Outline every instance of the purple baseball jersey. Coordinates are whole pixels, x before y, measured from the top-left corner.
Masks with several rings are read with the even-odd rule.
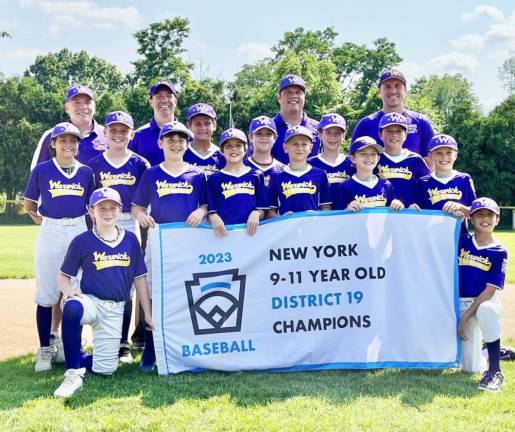
[[[280,113],[277,113],[274,119],[277,131],[277,138],[272,148],[272,156],[279,161],[286,165],[289,161],[289,158],[283,148],[285,134],[287,129],[294,125],[289,125],[285,122]],[[314,156],[318,154],[321,148],[318,133],[318,124],[319,122],[310,118],[303,112],[303,117],[299,125],[307,128],[311,130],[313,134],[313,147],[310,156]]]
[[[327,173],[328,178],[332,195],[337,185],[349,179],[356,171],[349,157],[342,154],[340,154],[336,162],[332,163],[323,158],[322,153],[308,159],[308,162],[313,166],[323,170]]]
[[[82,268],[82,275],[80,285],[82,293],[92,295],[102,300],[117,301],[129,301],[131,288],[135,277],[143,276],[147,271],[138,239],[133,233],[124,230],[121,239],[115,244],[107,244],[99,238],[91,231],[87,231],[74,238],[69,247],[61,268],[62,273],[74,278]]]
[[[132,199],[142,175],[145,170],[149,167],[149,163],[140,156],[133,152],[130,152],[126,159],[120,163],[116,164],[110,160],[106,153],[101,154],[90,160],[88,164],[92,169],[94,174],[97,187],[110,187],[118,191],[122,200],[122,212],[130,212]]]
[[[373,176],[372,180],[367,182],[361,181],[354,175],[348,180],[336,186],[333,198],[333,210],[342,210],[346,209],[349,203],[355,200],[361,203],[364,208],[385,207],[389,206],[394,197],[393,186],[389,181]]]
[[[263,173],[265,186],[269,189],[270,179],[271,174],[279,172],[284,169],[284,164],[275,159],[272,160],[272,164],[265,166],[261,165],[254,161],[255,160],[250,156],[242,162],[243,163],[253,169],[261,171]]]
[[[179,175],[174,176],[162,164],[150,168],[144,172],[133,198],[132,203],[140,206],[146,208],[150,207],[150,214],[157,223],[185,222],[191,212],[197,209],[200,205],[207,204],[206,193],[206,177],[201,171],[194,167],[189,166],[182,171]]]
[[[407,138],[403,146],[405,148],[419,154],[424,157],[428,155],[428,143],[435,134],[431,123],[427,117],[423,114],[405,109],[402,114],[406,117],[408,127],[407,134]],[[385,113],[382,111],[378,111],[370,115],[361,119],[353,130],[352,141],[362,136],[369,136],[375,139],[380,145],[385,146],[379,135],[379,122]]]
[[[133,138],[129,144],[128,148],[144,158],[149,162],[151,166],[155,166],[164,161],[164,154],[163,149],[159,148],[158,143],[160,128],[157,124],[154,118],[152,118],[149,123],[142,126],[135,131]]]
[[[60,167],[55,158],[38,164],[31,173],[24,194],[24,198],[35,202],[39,202],[38,211],[43,216],[55,219],[72,218],[80,217],[87,213],[87,205],[90,196],[95,188],[93,172],[90,167],[77,163],[73,171],[69,175]]]
[[[460,297],[477,297],[485,288],[487,284],[492,285],[499,289],[503,289],[504,286],[508,254],[506,249],[497,241],[485,246],[478,246],[473,235],[467,233],[460,236],[458,248],[459,284],[459,293]]]
[[[193,166],[197,167],[204,172],[206,176],[218,171],[224,167],[226,162],[224,156],[220,152],[218,147],[214,145],[211,146],[207,155],[203,156],[193,149],[191,145],[189,145],[184,155],[183,160]]]
[[[279,214],[284,214],[288,212],[294,212],[313,211],[320,210],[320,206],[324,204],[332,204],[331,193],[327,174],[322,170],[308,164],[307,170],[301,171],[293,171],[287,166],[280,172],[272,173],[270,181],[270,207],[278,209]]]
[[[108,141],[104,134],[104,127],[93,120],[92,128],[90,132],[80,139],[78,153],[76,159],[83,164],[87,164],[89,160],[108,149]],[[31,171],[39,163],[52,159],[52,155],[50,149],[51,135],[52,129],[45,131],[38,143],[31,163]]]
[[[453,171],[453,176],[446,178],[438,178],[434,173],[421,177],[416,184],[416,203],[423,209],[441,210],[447,201],[453,201],[458,202],[466,206],[470,206],[472,202],[476,199],[476,195],[472,179],[469,174]]]
[[[404,148],[399,156],[391,156],[383,152],[380,156],[379,162],[374,172],[381,178],[388,180],[393,185],[394,197],[402,202],[407,207],[415,202],[415,197],[416,183],[418,179],[429,174],[430,171],[422,157],[418,154]]]

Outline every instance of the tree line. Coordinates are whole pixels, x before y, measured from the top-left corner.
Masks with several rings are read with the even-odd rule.
[[[22,75],[8,77],[0,74],[0,192],[7,199],[16,199],[24,189],[33,152],[42,133],[57,123],[67,120],[63,107],[66,88],[78,83],[90,86],[96,94],[97,120],[101,123],[109,111],[121,109],[131,113],[137,126],[147,123],[152,115],[148,102],[148,89],[153,81],[163,78],[172,82],[180,89],[177,117],[182,120],[188,107],[198,102],[207,102],[215,108],[219,117],[217,134],[230,125],[247,130],[250,119],[259,115],[273,116],[278,110],[276,96],[278,79],[289,73],[301,75],[307,83],[306,112],[315,119],[328,112],[338,112],[346,118],[349,127],[348,138],[359,119],[381,108],[377,84],[381,69],[398,65],[402,60],[393,43],[384,38],[377,39],[369,46],[348,42],[336,44],[337,31],[332,27],[314,32],[300,28],[288,32],[273,46],[271,57],[243,66],[231,81],[209,77],[205,68],[186,62],[183,57],[186,51],[182,45],[190,33],[189,20],[176,17],[152,24],[134,34],[138,47],[139,58],[133,62],[133,70],[125,75],[114,65],[85,51],[73,52],[65,48],[58,52],[38,56]],[[510,95],[487,115],[482,113],[470,82],[461,75],[425,76],[410,84],[406,106],[410,109],[424,113],[431,119],[436,131],[454,136],[461,146],[456,169],[472,174],[478,194],[492,197],[502,205],[514,205],[515,179],[515,72],[512,58],[506,61],[499,72],[499,77]],[[2,31],[0,38],[12,36]]]

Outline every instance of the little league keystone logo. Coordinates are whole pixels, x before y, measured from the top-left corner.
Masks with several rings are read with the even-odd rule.
[[[238,275],[238,268],[216,272],[194,273],[193,280],[185,282],[191,319],[195,335],[211,334],[233,332],[239,332],[241,328],[246,277],[245,275]]]

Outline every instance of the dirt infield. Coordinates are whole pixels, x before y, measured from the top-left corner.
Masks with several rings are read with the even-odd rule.
[[[0,335],[0,360],[24,354],[35,351],[38,345],[35,323],[35,306],[33,299],[35,288],[35,280],[0,280],[0,313],[1,321],[6,324]],[[504,306],[503,321],[504,337],[515,338],[515,285],[508,285],[502,293],[501,298]],[[84,337],[91,342],[90,327],[86,326]]]

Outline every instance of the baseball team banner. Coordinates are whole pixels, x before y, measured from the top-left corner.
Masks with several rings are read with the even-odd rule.
[[[183,224],[164,224],[151,231],[153,319],[156,329],[154,334],[158,371],[161,375],[185,371],[214,370],[296,370],[345,368],[360,369],[389,367],[402,368],[436,368],[457,367],[459,360],[459,345],[456,328],[459,311],[457,280],[457,243],[460,225],[457,220],[439,211],[411,211],[393,212],[387,209],[371,209],[353,213],[341,211],[294,214],[264,222],[253,237],[247,235],[244,226],[231,226],[227,238],[217,239],[210,227],[191,228]]]

